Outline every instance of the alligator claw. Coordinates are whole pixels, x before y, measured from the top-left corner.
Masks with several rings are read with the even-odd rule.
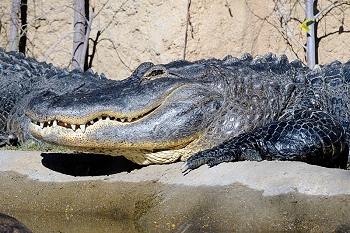
[[[187,161],[182,165],[181,170],[181,172],[185,174],[186,174],[192,170],[192,168],[191,170]]]
[[[210,158],[207,153],[204,153],[207,151],[202,151],[204,152],[200,152],[192,156],[182,165],[181,169],[182,173],[186,174],[202,165],[210,163]]]
[[[239,149],[234,147],[234,146],[230,148],[224,146],[220,146],[218,147],[214,147],[214,148],[203,151],[200,152],[190,157],[183,165],[181,169],[184,174],[189,172],[201,166],[201,165],[208,164],[209,167],[212,167],[224,162],[233,162],[238,161],[238,157],[241,153]]]

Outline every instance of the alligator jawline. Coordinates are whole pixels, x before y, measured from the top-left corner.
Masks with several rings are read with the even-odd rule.
[[[56,128],[58,126],[69,129],[75,131],[80,128],[81,132],[85,132],[87,127],[91,126],[100,121],[102,121],[109,122],[107,121],[117,122],[121,124],[131,124],[145,118],[155,111],[160,105],[158,105],[147,112],[136,117],[132,117],[118,118],[116,117],[103,115],[99,117],[97,117],[91,120],[84,124],[73,124],[64,122],[59,120],[43,121],[37,121],[31,120],[31,123],[40,127],[41,130],[48,127]]]

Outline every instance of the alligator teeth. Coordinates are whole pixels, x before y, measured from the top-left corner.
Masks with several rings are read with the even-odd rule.
[[[96,122],[101,120],[122,122],[122,123],[127,122],[129,123],[136,119],[137,119],[142,116],[132,118],[134,117],[129,117],[117,118],[113,116],[101,116],[99,117],[89,121],[85,124],[79,124],[77,128],[77,124],[72,124],[57,120],[54,120],[42,122],[34,121],[33,119],[33,124],[40,126],[41,130],[42,129],[45,127],[50,127],[55,128],[59,126],[62,127],[71,128],[74,132],[80,127],[82,133],[85,133],[87,127],[91,126],[89,125],[94,125]]]
[[[80,128],[83,133],[84,133],[86,128],[85,124],[81,124],[83,125],[80,125]]]

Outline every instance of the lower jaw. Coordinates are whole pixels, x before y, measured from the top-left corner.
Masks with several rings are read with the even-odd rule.
[[[85,152],[83,153],[100,154],[114,156],[122,156],[131,161],[140,165],[161,164],[170,163],[175,162],[179,160],[185,160],[191,155],[186,156],[189,152],[184,148],[172,150],[166,150],[154,152],[152,150],[134,149],[126,149],[120,148],[116,149],[98,148],[94,148],[72,147],[68,147],[74,151]],[[186,159],[181,159],[185,155]]]
[[[88,143],[86,138],[84,138],[86,133],[78,132],[74,132],[70,129],[61,127],[54,130],[50,129],[40,129],[38,125],[30,124],[30,130],[32,135],[38,139],[49,143],[67,147],[76,151],[89,153],[110,155],[113,156],[123,156],[132,161],[138,164],[144,165],[153,164],[169,163],[177,161],[179,159],[185,160],[194,153],[186,148],[189,144],[199,136],[197,135],[181,142],[166,143],[170,146],[162,145],[162,149],[151,149],[159,146],[148,143],[144,143],[144,145],[137,145],[129,143],[119,144],[115,142],[98,142]]]

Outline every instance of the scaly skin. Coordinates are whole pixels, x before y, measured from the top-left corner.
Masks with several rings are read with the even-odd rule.
[[[103,74],[99,75],[95,74],[90,70],[84,73],[78,70],[74,70],[70,73],[65,69],[58,68],[44,62],[39,62],[32,58],[24,58],[23,54],[11,52],[7,53],[0,47],[0,82],[1,80],[0,91],[1,96],[0,103],[0,146],[8,144],[25,143],[33,138],[29,131],[30,119],[24,115],[24,107],[30,99],[40,95],[45,99],[43,93],[53,91],[60,95],[72,92],[80,93],[87,92],[93,89],[104,88],[111,85],[116,82],[105,78]]]
[[[30,133],[41,141],[70,147],[81,151],[114,155],[122,155],[138,164],[167,163],[179,160],[187,161],[183,167],[184,173],[203,164],[214,165],[223,162],[245,160],[297,160],[328,167],[345,167],[348,157],[349,110],[348,105],[349,101],[347,92],[350,75],[349,63],[343,64],[336,62],[313,70],[303,67],[299,61],[289,62],[284,55],[277,57],[269,52],[266,56],[253,58],[247,53],[239,59],[228,56],[224,60],[211,59],[194,62],[178,61],[163,65],[141,64],[130,77],[122,81],[96,80],[89,80],[67,91],[57,91],[63,88],[43,88],[42,92],[35,91],[22,105],[26,115],[31,121],[29,125]],[[23,118],[13,118],[11,122],[22,122]],[[66,81],[72,82],[72,78],[68,75]],[[52,79],[56,80],[57,74]]]
[[[33,136],[46,142],[72,147],[78,150],[82,151],[115,155],[123,155],[129,159],[140,164],[162,163],[173,162],[181,158],[186,159],[195,152],[200,150],[201,145],[196,143],[211,123],[215,121],[216,115],[220,113],[224,97],[220,90],[212,91],[210,86],[206,85],[201,78],[182,77],[184,72],[176,72],[177,66],[182,67],[182,63],[176,63],[174,69],[169,71],[162,66],[155,66],[147,63],[140,66],[129,79],[120,82],[116,85],[82,94],[74,92],[70,94],[60,96],[53,93],[45,93],[45,98],[39,96],[31,100],[25,108],[27,115],[37,123],[31,124],[30,129]],[[207,71],[205,66],[191,64],[190,69],[195,69],[199,72]],[[220,77],[217,81],[209,80],[219,84],[223,81]],[[206,79],[218,79],[214,76],[210,75]],[[53,122],[57,122],[58,127],[52,127]],[[39,127],[41,122],[44,127]],[[47,124],[49,120],[51,124]]]

